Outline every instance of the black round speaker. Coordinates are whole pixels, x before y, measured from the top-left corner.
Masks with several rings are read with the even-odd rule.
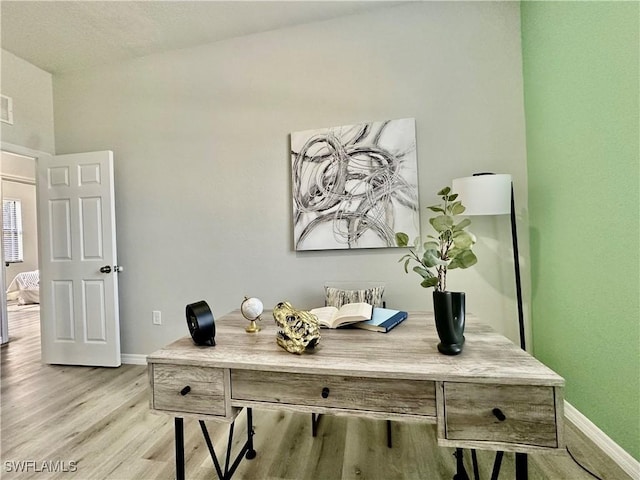
[[[208,305],[205,301],[201,301],[186,305],[186,318],[189,330],[194,343],[201,345],[215,346],[215,325],[213,315]]]

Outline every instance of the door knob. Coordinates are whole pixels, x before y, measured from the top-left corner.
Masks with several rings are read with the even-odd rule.
[[[108,265],[106,265],[100,268],[100,273],[110,273],[113,271],[114,273],[118,273],[124,271],[124,266],[114,265],[112,270],[112,267]]]

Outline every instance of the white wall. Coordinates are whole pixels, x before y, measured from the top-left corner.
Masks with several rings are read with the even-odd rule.
[[[0,91],[13,99],[13,124],[0,123],[0,138],[4,147],[9,146],[13,150],[54,153],[53,96],[52,75],[4,50],[0,50]],[[35,186],[3,181],[1,190],[4,198],[18,198],[22,200],[24,238],[24,263],[12,265],[6,268],[4,288],[10,283],[17,273],[38,269],[36,205],[35,204]],[[1,164],[3,173],[25,178],[34,179],[34,160],[25,157],[8,155],[3,152]]]
[[[0,89],[1,93],[13,99],[13,125],[0,122],[0,133],[2,141],[39,151],[54,153],[53,98],[51,74],[40,69],[5,50],[0,50],[1,78]]]
[[[519,6],[517,2],[427,2],[398,5],[385,10],[260,34],[144,58],[112,66],[53,77],[57,154],[106,149],[115,151],[116,198],[119,262],[127,269],[120,276],[122,352],[143,355],[186,333],[184,305],[204,298],[218,317],[239,306],[244,295],[259,296],[268,308],[284,299],[303,309],[320,305],[323,297],[322,284],[328,280],[381,280],[387,283],[387,305],[405,309],[431,309],[431,291],[420,288],[417,275],[405,275],[397,261],[404,252],[398,249],[348,251],[294,252],[292,244],[292,215],[289,134],[293,131],[376,120],[410,117],[416,118],[421,206],[436,202],[435,192],[456,177],[483,170],[513,174],[517,191],[526,300],[529,291],[525,146]],[[472,230],[480,237],[478,265],[471,271],[451,272],[450,288],[467,291],[467,308],[516,340],[517,332],[508,219],[476,218]],[[151,325],[151,310],[162,310],[164,326]]]

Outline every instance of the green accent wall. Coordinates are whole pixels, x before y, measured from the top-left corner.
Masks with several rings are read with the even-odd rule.
[[[528,166],[532,286],[532,322],[534,355],[566,378],[566,399],[636,459],[640,459],[640,200],[640,149],[639,98],[640,4],[636,2],[544,2],[526,1],[521,3],[522,37]]]

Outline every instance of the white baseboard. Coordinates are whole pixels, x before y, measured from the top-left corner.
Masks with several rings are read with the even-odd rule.
[[[565,415],[565,419],[570,422],[578,429],[628,474],[632,479],[640,479],[640,463],[601,430],[579,411],[565,400],[564,409]]]
[[[134,354],[121,354],[121,363],[126,364],[143,365],[147,365],[146,355]]]

